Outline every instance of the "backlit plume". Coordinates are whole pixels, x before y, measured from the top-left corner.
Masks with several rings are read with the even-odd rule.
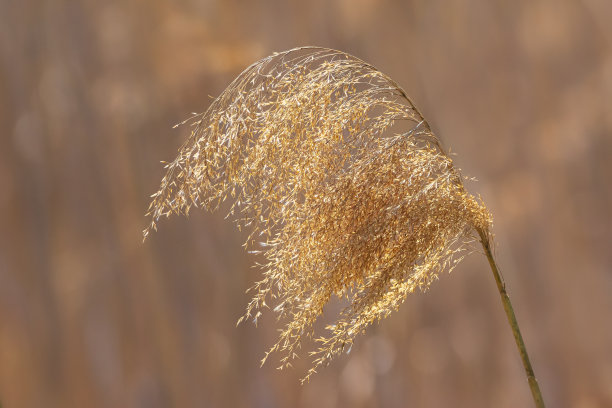
[[[250,233],[246,246],[251,250],[263,252],[263,278],[252,287],[254,295],[243,318],[257,319],[265,307],[274,311],[284,325],[277,342],[268,352],[280,352],[281,367],[289,366],[305,338],[314,338],[318,345],[311,353],[314,362],[306,378],[338,354],[349,349],[357,335],[401,306],[408,293],[425,288],[442,272],[451,270],[479,231],[487,236],[492,218],[480,200],[465,192],[462,177],[415,106],[395,82],[372,66],[346,53],[323,48],[305,47],[277,53],[256,62],[239,75],[205,112],[185,121],[192,125],[191,135],[179,151],[178,157],[169,163],[159,190],[153,195],[148,214],[153,218],[144,235],[155,229],[160,217],[176,213],[187,214],[192,207],[217,208],[222,201],[230,200],[232,217]],[[322,334],[314,334],[314,324],[334,297],[346,306]]]

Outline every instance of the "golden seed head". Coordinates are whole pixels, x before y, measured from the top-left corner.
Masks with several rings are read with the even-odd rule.
[[[155,229],[158,218],[175,213],[187,214],[193,205],[213,209],[229,197],[239,226],[251,229],[247,244],[251,248],[259,241],[267,263],[244,318],[258,317],[266,301],[274,302],[273,310],[287,322],[271,351],[282,352],[282,366],[289,365],[304,338],[313,336],[313,325],[333,295],[349,302],[325,335],[317,339],[321,347],[311,353],[314,359],[309,375],[352,344],[355,336],[399,307],[408,293],[425,288],[443,271],[452,269],[458,260],[457,256],[474,237],[476,230],[488,231],[492,218],[480,200],[466,193],[461,175],[405,92],[392,80],[372,66],[346,53],[322,48],[307,47],[276,53],[253,64],[237,77],[204,113],[187,120],[194,126],[190,136],[168,168],[159,190],[153,195],[148,214],[153,218],[144,235]]]

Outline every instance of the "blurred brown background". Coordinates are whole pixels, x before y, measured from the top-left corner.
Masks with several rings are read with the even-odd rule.
[[[0,403],[5,407],[526,407],[532,404],[520,361],[485,258],[475,253],[426,293],[410,296],[399,312],[362,335],[354,349],[302,387],[298,382],[308,366],[307,360],[285,373],[275,370],[274,361],[259,369],[259,360],[276,335],[278,325],[269,313],[257,329],[250,324],[234,327],[249,298],[244,292],[259,276],[241,245],[243,238],[223,215],[195,212],[189,220],[178,217],[162,222],[159,231],[143,244],[141,233],[149,194],[156,190],[164,170],[158,161],[172,159],[189,129],[171,127],[194,111],[199,112],[247,65],[273,52],[304,45],[320,45],[344,50],[372,63],[405,87],[443,140],[455,152],[457,165],[480,181],[467,187],[482,196],[494,214],[499,258],[548,407],[612,407],[612,117],[612,2],[607,0],[469,1],[312,0],[271,1],[155,0],[141,1],[5,0],[0,5]]]

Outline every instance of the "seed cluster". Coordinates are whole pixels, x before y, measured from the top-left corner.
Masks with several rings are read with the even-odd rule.
[[[243,318],[257,319],[268,304],[285,323],[278,340],[268,352],[281,352],[281,367],[289,366],[305,338],[315,338],[319,345],[311,354],[314,363],[306,378],[352,345],[355,336],[399,307],[408,293],[425,288],[443,271],[452,269],[478,230],[488,232],[492,217],[482,203],[465,191],[460,174],[404,91],[391,79],[367,63],[345,53],[329,49],[305,47],[274,54],[251,65],[213,102],[207,111],[188,120],[194,128],[174,161],[169,163],[159,191],[153,194],[149,211],[152,221],[144,233],[145,238],[161,217],[176,213],[187,214],[193,206],[214,209],[229,197],[232,204],[230,212],[240,226],[251,232],[245,246],[262,252],[267,262],[263,267],[263,279],[254,285],[254,295]],[[348,303],[322,337],[315,337],[313,326],[333,296]]]

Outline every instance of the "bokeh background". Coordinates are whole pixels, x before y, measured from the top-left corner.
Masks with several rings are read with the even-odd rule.
[[[468,189],[481,195],[494,214],[498,257],[548,407],[612,407],[612,23],[612,2],[605,0],[436,1],[346,0],[329,1],[111,0],[4,0],[0,2],[0,403],[5,407],[526,407],[532,404],[517,351],[485,258],[476,252],[448,276],[444,276],[425,294],[412,294],[399,311],[360,338],[350,354],[339,359],[302,387],[298,381],[309,365],[305,358],[293,370],[277,372],[273,361],[260,368],[258,363],[280,327],[269,313],[257,328],[250,324],[235,326],[249,298],[245,291],[260,276],[253,259],[240,247],[243,238],[222,213],[195,212],[189,219],[177,217],[161,223],[159,232],[142,244],[145,209],[163,174],[161,160],[171,160],[189,131],[172,125],[205,108],[244,67],[271,53],[301,45],[318,45],[341,49],[374,64],[405,87],[466,174],[479,178]]]

